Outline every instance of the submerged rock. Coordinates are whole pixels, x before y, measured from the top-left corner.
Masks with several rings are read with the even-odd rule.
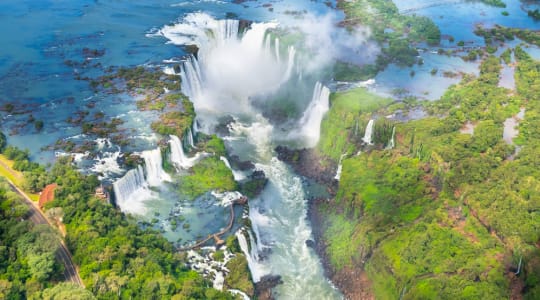
[[[266,275],[262,277],[260,281],[255,284],[255,295],[256,299],[263,300],[265,300],[274,299],[272,295],[272,289],[278,285],[283,283],[281,276],[277,275]]]
[[[260,170],[257,170],[252,173],[245,182],[241,182],[240,188],[241,192],[251,198],[257,197],[261,193],[265,187],[268,181],[264,172]]]

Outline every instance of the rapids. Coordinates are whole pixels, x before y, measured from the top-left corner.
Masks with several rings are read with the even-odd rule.
[[[264,171],[270,182],[260,196],[251,200],[249,215],[253,231],[236,232],[241,248],[246,255],[254,282],[258,281],[265,275],[280,275],[284,283],[273,290],[278,299],[336,299],[342,297],[324,276],[322,266],[315,252],[305,244],[313,238],[307,215],[307,196],[300,178],[275,157],[274,149],[276,142],[285,139],[301,142],[304,147],[317,145],[320,133],[320,123],[329,107],[329,89],[319,82],[313,82],[314,88],[312,94],[303,96],[311,100],[297,122],[286,132],[279,130],[256,109],[250,104],[253,97],[266,97],[267,101],[272,101],[272,95],[281,90],[295,89],[288,83],[293,78],[300,77],[302,66],[297,65],[295,47],[285,45],[272,32],[280,25],[274,22],[253,23],[241,33],[239,21],[229,20],[217,20],[204,13],[188,14],[180,23],[164,26],[158,32],[175,45],[196,45],[200,51],[195,55],[190,55],[182,62],[180,75],[186,93],[194,103],[201,130],[206,133],[213,133],[213,126],[220,117],[233,116],[235,121],[229,125],[230,135],[225,138],[230,152],[253,161],[258,169]],[[178,157],[181,147],[175,146],[171,157]],[[175,138],[171,137],[171,146],[178,144]],[[230,167],[227,158],[221,157],[226,165]],[[235,177],[240,180],[240,175],[235,171]]]

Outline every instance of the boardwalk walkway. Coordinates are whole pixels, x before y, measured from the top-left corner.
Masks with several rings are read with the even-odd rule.
[[[186,247],[181,247],[176,250],[181,251],[186,251],[194,249],[199,248],[205,244],[211,239],[215,239],[216,243],[219,244],[223,242],[220,238],[220,236],[226,233],[232,229],[234,222],[235,218],[234,205],[239,204],[245,204],[247,200],[246,198],[241,198],[236,200],[229,206],[230,208],[230,217],[228,225],[225,228],[218,232],[213,234],[208,235],[205,239],[199,241],[193,245]]]

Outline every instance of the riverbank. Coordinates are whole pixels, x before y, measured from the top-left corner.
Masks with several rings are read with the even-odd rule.
[[[375,298],[371,289],[371,283],[362,267],[352,265],[345,269],[338,271],[332,266],[327,250],[327,243],[324,237],[325,218],[324,209],[325,205],[332,203],[333,199],[309,199],[308,206],[308,218],[312,227],[314,242],[313,247],[320,259],[324,269],[325,275],[343,294],[346,299],[363,299],[367,300]]]

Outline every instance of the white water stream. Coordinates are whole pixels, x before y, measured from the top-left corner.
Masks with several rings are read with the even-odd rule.
[[[251,107],[250,100],[253,96],[270,95],[287,84],[289,78],[298,77],[294,68],[296,51],[293,47],[286,47],[268,32],[277,27],[278,23],[254,23],[239,37],[239,22],[231,20],[216,20],[202,12],[187,15],[181,23],[165,26],[158,32],[172,43],[179,45],[196,45],[199,49],[198,55],[188,57],[181,66],[183,90],[193,102],[201,125],[208,130],[208,125],[221,116],[232,115],[237,121],[230,125],[233,152],[238,149],[256,164],[257,169],[263,170],[269,179],[269,183],[259,198],[251,199],[249,215],[254,235],[237,233],[241,248],[245,252],[255,282],[267,274],[280,275],[284,283],[273,290],[277,299],[340,299],[340,295],[324,276],[322,266],[315,252],[306,246],[306,241],[312,239],[312,231],[306,218],[307,202],[301,179],[275,157],[273,140],[276,135],[301,138],[309,147],[319,142],[320,123],[328,107],[329,90],[318,82],[312,95],[304,95],[312,100],[294,129],[287,133],[274,132],[274,127]],[[180,148],[176,145],[177,153],[170,155],[180,162]],[[171,146],[177,142],[171,137]]]

